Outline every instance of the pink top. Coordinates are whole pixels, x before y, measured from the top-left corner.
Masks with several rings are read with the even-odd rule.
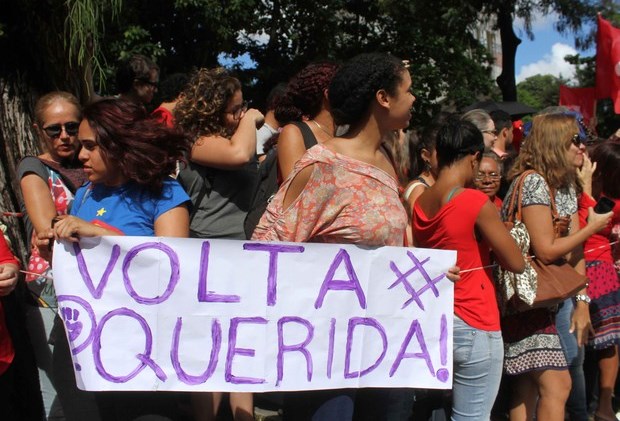
[[[416,244],[422,247],[457,251],[457,264],[461,270],[479,268],[490,265],[490,247],[483,241],[477,241],[475,233],[475,224],[482,207],[489,201],[488,196],[478,190],[466,189],[443,206],[435,216],[428,218],[420,207],[418,201],[414,206],[412,223]],[[500,331],[499,312],[491,270],[487,268],[470,271],[461,274],[461,279],[454,284],[454,313],[472,327],[487,331]]]
[[[333,152],[322,145],[316,145],[307,151],[305,155],[297,162],[293,171],[271,202],[253,234],[252,240],[360,244],[370,246],[403,246],[407,223],[407,214],[400,200],[397,180],[379,168],[358,160]],[[282,204],[289,185],[296,175],[304,168],[314,164],[311,177],[301,193],[287,209],[282,209]]]

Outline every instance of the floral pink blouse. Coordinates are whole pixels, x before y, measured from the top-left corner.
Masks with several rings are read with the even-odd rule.
[[[407,222],[407,214],[400,200],[397,180],[382,170],[369,164],[333,152],[322,145],[317,145],[307,151],[296,165],[293,172],[280,188],[261,219],[253,235],[252,240],[357,244],[369,246],[403,246]],[[311,177],[302,192],[286,210],[281,208],[287,189],[294,178],[304,167],[315,164]]]

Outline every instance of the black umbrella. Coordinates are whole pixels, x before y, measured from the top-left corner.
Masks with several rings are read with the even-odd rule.
[[[524,104],[514,101],[510,101],[498,102],[490,100],[475,103],[463,109],[464,112],[476,109],[482,109],[489,112],[497,110],[501,110],[507,112],[513,119],[517,119],[525,115],[536,113],[537,110]]]

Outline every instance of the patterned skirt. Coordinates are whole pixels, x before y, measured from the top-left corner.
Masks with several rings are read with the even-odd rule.
[[[603,349],[613,345],[620,345],[620,280],[615,270],[613,263],[602,261],[589,261],[586,265],[586,273],[589,279],[588,293],[592,300],[590,306],[590,315],[595,334],[590,340],[588,345],[596,349]]]
[[[555,325],[555,319],[556,307],[528,311],[504,316],[501,321],[502,332],[505,346],[504,367],[505,373],[509,375],[516,375],[536,370],[544,370],[549,369],[558,370],[567,369],[567,363]]]

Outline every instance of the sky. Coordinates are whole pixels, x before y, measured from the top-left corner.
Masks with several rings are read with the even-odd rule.
[[[525,34],[522,23],[515,22],[515,32],[522,41],[517,50],[515,67],[517,83],[531,76],[538,74],[550,74],[570,79],[574,77],[574,67],[563,60],[564,56],[578,53],[575,47],[573,34],[561,35],[552,28],[557,16],[552,14],[545,17],[538,17],[533,23],[534,40],[529,40]],[[578,52],[583,56],[591,56],[595,54],[594,47],[589,50]]]

